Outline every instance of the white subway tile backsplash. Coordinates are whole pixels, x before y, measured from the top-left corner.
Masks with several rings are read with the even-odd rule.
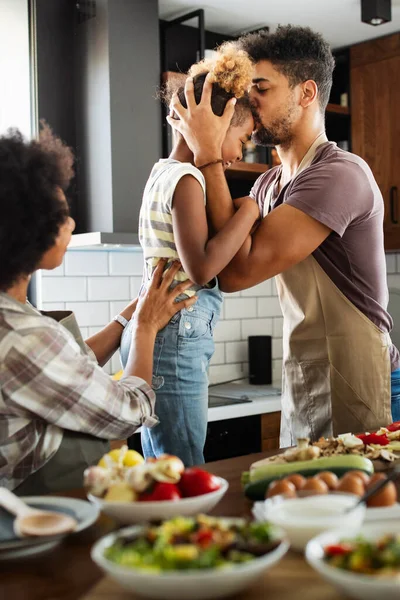
[[[400,274],[389,274],[387,277],[388,284],[388,288],[400,289]]]
[[[214,331],[214,342],[237,341],[241,340],[241,324],[240,320],[220,320],[217,324]]]
[[[228,342],[225,344],[226,350],[226,363],[247,362],[248,358],[248,348],[247,341],[243,341],[241,342]]]
[[[278,298],[274,297],[269,298],[257,298],[257,317],[281,317],[282,313],[279,302]]]
[[[87,285],[86,278],[76,277],[46,277],[42,279],[42,297],[44,302],[57,302],[80,301],[85,301],[87,298]]]
[[[67,252],[65,259],[65,275],[82,276],[108,275],[108,252],[88,251],[80,252],[71,250]]]
[[[283,343],[282,338],[273,338],[272,343],[272,355],[273,359],[281,359],[283,356]]]
[[[41,310],[46,311],[54,311],[65,310],[65,303],[63,302],[43,302],[41,306]]]
[[[220,365],[225,363],[225,344],[223,343],[215,343],[215,351],[210,364],[213,365]]]
[[[244,319],[241,321],[242,331],[242,339],[246,340],[248,336],[261,335],[272,335],[273,331],[273,319]]]
[[[93,301],[108,300],[123,300],[130,297],[130,282],[128,277],[88,277],[88,299]]]
[[[104,325],[102,326],[88,327],[88,329],[89,337],[94,335],[96,334],[103,329]]]
[[[230,292],[232,293],[223,292],[223,295],[225,299],[230,298],[237,298],[241,297],[242,293],[241,291],[236,291],[238,292]]]
[[[66,274],[65,271],[64,265],[65,261],[65,257],[64,260],[62,264],[58,267],[54,269],[50,270],[46,270],[46,269],[41,270],[41,273],[43,277],[62,277]]]
[[[103,302],[66,302],[66,308],[74,311],[79,325],[84,327],[93,326],[104,327],[109,321],[109,303],[105,301]]]
[[[282,337],[283,335],[283,317],[275,317],[273,320],[273,337]]]
[[[272,292],[272,280],[267,280],[255,286],[242,291],[241,293],[242,297],[254,297],[267,296],[271,296]]]
[[[124,275],[141,276],[143,271],[143,254],[141,250],[129,252],[109,252],[109,271],[111,275]]]
[[[130,296],[132,300],[136,298],[139,294],[140,289],[141,285],[142,279],[141,277],[130,277]]]
[[[222,365],[210,366],[209,371],[209,381],[211,385],[230,381],[244,377],[245,370],[241,364],[228,364]]]
[[[387,273],[396,273],[396,254],[386,254],[386,263]]]
[[[257,316],[257,300],[254,298],[227,298],[224,300],[225,304],[225,317],[228,319],[233,319],[252,318]]]
[[[116,315],[120,313],[130,302],[129,298],[126,300],[118,301],[114,301],[110,302],[110,320]]]

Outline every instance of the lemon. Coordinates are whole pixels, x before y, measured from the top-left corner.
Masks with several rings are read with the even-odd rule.
[[[124,457],[123,465],[129,467],[135,466],[144,462],[144,458],[141,454],[134,450],[128,450]],[[120,455],[120,449],[115,449],[108,452],[106,456],[110,457],[115,463],[118,463]],[[104,456],[99,462],[98,466],[106,468],[107,464]]]
[[[131,467],[144,463],[144,459],[142,455],[141,454],[134,450],[128,450],[125,455],[124,460],[123,462],[124,466]]]

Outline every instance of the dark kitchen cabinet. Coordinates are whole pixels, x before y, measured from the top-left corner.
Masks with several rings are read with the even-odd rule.
[[[400,120],[398,114],[400,103],[400,32],[387,37],[356,45],[351,48],[351,95],[352,117],[352,151],[364,158],[371,168],[382,193],[385,205],[384,233],[386,250],[400,250],[400,209],[399,200],[400,178]]]

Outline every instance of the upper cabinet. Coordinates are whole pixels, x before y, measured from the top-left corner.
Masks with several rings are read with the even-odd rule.
[[[385,206],[384,233],[386,250],[400,250],[400,209],[399,200],[400,178],[400,121],[399,117],[400,95],[400,33],[357,45],[351,48],[351,69],[352,151],[364,158],[371,168],[383,195]]]

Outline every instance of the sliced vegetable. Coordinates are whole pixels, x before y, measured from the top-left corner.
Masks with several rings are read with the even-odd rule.
[[[370,433],[372,434],[361,434],[357,436],[364,444],[365,445],[369,445],[374,444],[382,446],[387,446],[390,442],[390,441],[386,434],[379,435],[375,433]]]

